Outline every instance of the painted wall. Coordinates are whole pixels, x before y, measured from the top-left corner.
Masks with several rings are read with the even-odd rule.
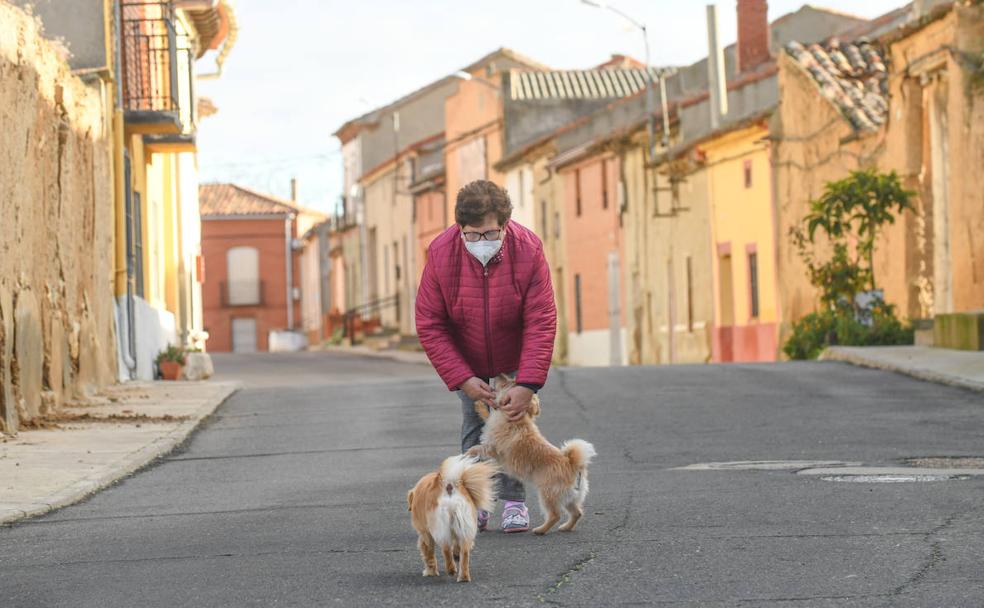
[[[488,75],[484,67],[473,70],[473,80],[459,81],[456,92],[445,99],[445,145],[446,189],[449,200],[447,226],[453,224],[454,204],[458,191],[466,184],[477,179],[487,179],[504,186],[504,177],[492,167],[502,156],[501,102],[498,89],[500,81],[500,74]]]
[[[0,262],[0,428],[15,432],[19,423],[58,408],[65,398],[87,394],[115,380],[116,354],[112,291],[113,253],[113,198],[109,111],[98,86],[90,88],[72,74],[57,51],[45,40],[37,22],[9,4],[0,4],[0,107],[4,107],[4,128],[0,134]]]
[[[751,127],[730,132],[703,144],[701,148],[706,153],[714,263],[715,330],[713,337],[713,357],[715,361],[775,361],[778,355],[777,326],[779,316],[775,260],[775,224],[771,192],[772,183],[769,146],[766,140],[769,131],[763,123]],[[755,297],[758,301],[758,312],[752,309]],[[757,291],[752,279],[757,273]]]
[[[563,242],[566,250],[566,265],[564,269],[564,287],[567,331],[569,335],[568,362],[575,365],[586,365],[593,361],[606,360],[615,364],[624,364],[622,334],[625,325],[624,286],[621,269],[624,258],[624,243],[619,218],[617,187],[619,171],[617,160],[613,155],[599,155],[564,168],[558,172],[564,183],[564,226]],[[611,338],[607,343],[577,339],[582,333],[602,331]],[[611,316],[616,315],[613,328]]]

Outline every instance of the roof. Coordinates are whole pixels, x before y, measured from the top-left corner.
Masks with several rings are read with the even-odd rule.
[[[833,103],[857,131],[874,131],[886,122],[888,110],[888,94],[887,71],[882,52],[864,38],[857,43],[841,43],[835,37],[823,45],[813,44],[806,47],[796,42],[789,43],[785,50],[809,75],[817,86],[821,95]]]
[[[324,217],[322,213],[302,207],[293,202],[282,199],[271,195],[259,193],[239,185],[227,183],[212,183],[200,185],[199,192],[200,213],[202,217],[211,217],[253,215],[261,216],[265,215],[302,214]]]
[[[648,82],[645,69],[622,69],[603,68],[583,70],[539,70],[535,71],[511,70],[509,95],[511,100],[570,99],[592,99],[617,98],[629,96],[645,89]],[[655,81],[659,76],[656,68],[650,68],[649,73]]]
[[[439,79],[411,92],[388,104],[372,110],[362,115],[347,121],[332,134],[345,143],[357,135],[361,127],[374,125],[378,120],[380,116],[392,109],[397,108],[418,97],[458,77],[453,74]],[[485,65],[494,63],[495,59],[502,58],[507,59],[536,70],[548,70],[547,66],[524,56],[508,48],[502,47],[489,53],[461,70],[465,72],[471,72]]]

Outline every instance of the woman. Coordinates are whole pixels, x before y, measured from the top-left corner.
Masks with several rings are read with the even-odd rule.
[[[463,417],[461,442],[462,452],[479,443],[484,421],[474,412],[474,401],[492,402],[494,396],[488,381],[501,373],[515,374],[517,383],[503,398],[501,406],[511,420],[517,420],[525,414],[532,396],[545,384],[552,355],[556,326],[556,307],[541,240],[530,230],[510,220],[512,206],[507,193],[491,181],[479,180],[468,184],[456,195],[455,224],[431,242],[416,302],[416,326],[420,341],[437,372],[450,390],[459,391]],[[529,516],[525,501],[525,488],[521,482],[501,474],[499,481],[499,497],[504,503],[501,527],[504,532],[521,532],[529,529]],[[479,529],[486,529],[490,514],[483,511],[479,513]]]

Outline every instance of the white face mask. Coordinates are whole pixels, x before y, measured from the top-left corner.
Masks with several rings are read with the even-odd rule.
[[[472,255],[485,267],[499,251],[502,245],[502,239],[501,236],[499,240],[493,241],[482,240],[475,242],[463,241],[468,252]]]

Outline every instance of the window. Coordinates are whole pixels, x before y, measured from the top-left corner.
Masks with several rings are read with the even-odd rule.
[[[692,333],[694,328],[693,323],[694,312],[693,308],[693,284],[692,261],[691,256],[686,256],[686,293],[687,315],[687,331]]]
[[[602,160],[601,169],[601,181],[602,197],[603,209],[608,209],[609,205],[608,173],[608,164],[607,160]]]
[[[576,216],[580,217],[582,214],[581,185],[580,169],[575,169],[575,184],[576,206]]]
[[[546,238],[548,234],[548,223],[547,208],[547,204],[546,200],[541,200],[540,210],[541,222],[541,234],[542,238]]]
[[[751,188],[752,186],[752,163],[751,159],[744,160],[744,185],[746,189]]]
[[[749,274],[749,280],[751,300],[751,317],[757,319],[759,316],[759,300],[758,287],[757,264],[757,252],[751,252],[748,254]]]
[[[576,330],[577,334],[581,334],[583,329],[582,322],[581,290],[581,278],[580,274],[575,274],[574,279],[575,300]]]
[[[261,304],[260,297],[259,262],[258,251],[255,247],[240,246],[231,248],[226,252],[227,262],[227,279],[223,290],[225,305],[230,306],[257,305]]]

